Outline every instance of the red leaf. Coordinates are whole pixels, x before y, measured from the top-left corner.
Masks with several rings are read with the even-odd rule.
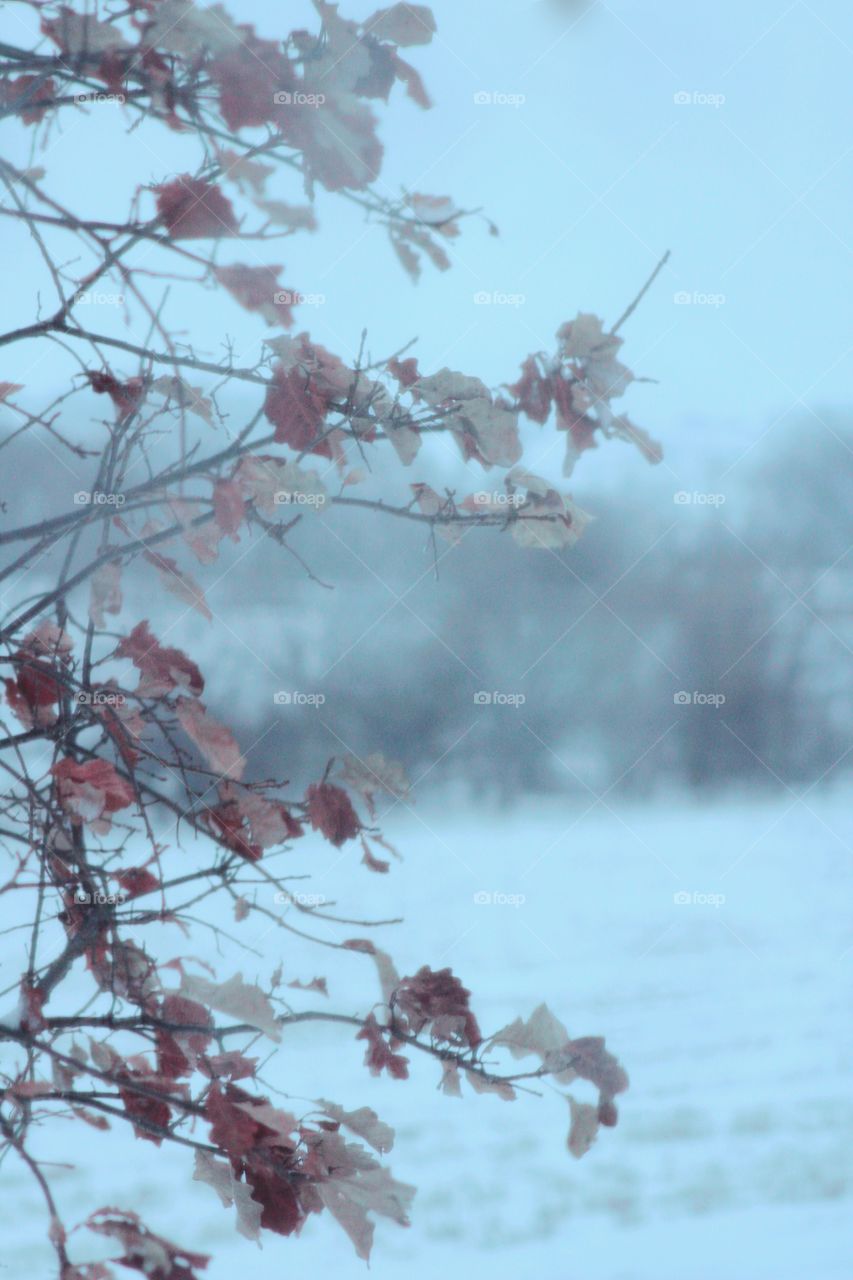
[[[368,939],[350,939],[345,941],[341,945],[346,948],[366,954],[376,955],[376,946]]]
[[[49,706],[57,703],[61,697],[62,689],[54,677],[51,668],[45,663],[41,663],[27,657],[19,667],[17,682],[18,689],[32,709],[42,706]]]
[[[211,1039],[208,1030],[211,1024],[210,1012],[200,1003],[177,994],[170,994],[164,998],[162,1008],[162,1017],[165,1022],[199,1027],[200,1031],[176,1031],[174,1034],[184,1037],[191,1051],[199,1054],[205,1051]]]
[[[598,1113],[596,1107],[587,1103],[578,1103],[568,1094],[567,1099],[570,1108],[571,1124],[567,1144],[570,1153],[576,1158],[580,1158],[588,1151],[595,1141],[599,1125]]]
[[[230,202],[214,184],[184,174],[170,182],[153,188],[156,194],[157,212],[173,238],[212,238],[235,234],[238,228],[233,208]]]
[[[378,873],[388,873],[390,869],[390,863],[386,860],[377,859],[372,853],[363,836],[362,841],[363,854],[362,863],[368,867],[371,871]]]
[[[149,630],[147,621],[141,621],[129,635],[121,640],[115,652],[116,657],[129,658],[141,674],[137,692],[145,697],[158,697],[176,688],[186,689],[191,695],[200,695],[204,688],[204,680],[196,664],[177,648],[163,647]]]
[[[601,1098],[599,1101],[597,1115],[599,1123],[606,1127],[613,1127],[617,1124],[618,1118],[618,1110],[612,1098]]]
[[[41,29],[60,49],[66,56],[84,65],[90,61],[98,61],[104,52],[126,47],[125,40],[119,28],[114,24],[101,21],[90,14],[78,14],[67,5],[60,5],[55,18],[42,20]]]
[[[203,754],[211,768],[223,777],[237,779],[241,778],[246,763],[230,730],[208,715],[202,703],[184,698],[178,698],[175,705],[179,722],[184,730]]]
[[[268,1169],[253,1164],[246,1172],[247,1182],[252,1186],[252,1199],[262,1204],[261,1226],[285,1236],[290,1235],[299,1230],[306,1216],[301,1206],[293,1185],[274,1168]]]
[[[92,388],[96,393],[109,395],[121,418],[127,416],[137,408],[144,396],[144,387],[142,379],[138,377],[131,378],[123,384],[111,374],[103,371],[88,371],[86,375]]]
[[[215,1084],[210,1088],[204,1107],[205,1115],[211,1126],[210,1138],[233,1159],[238,1159],[246,1155],[262,1137],[272,1135],[273,1131],[267,1128],[236,1103],[250,1101],[252,1096],[233,1086]]]
[[[409,1022],[416,1035],[429,1023],[432,1038],[475,1048],[482,1039],[476,1019],[469,1007],[470,993],[448,967],[435,972],[428,966],[423,966],[413,977],[403,978],[396,989],[394,1000]]]
[[[357,1034],[356,1039],[363,1039],[369,1042],[365,1057],[365,1063],[373,1076],[379,1076],[384,1068],[393,1079],[408,1079],[408,1059],[391,1051],[386,1042],[383,1032],[376,1020],[375,1015],[369,1014],[361,1031]]]
[[[92,1232],[119,1239],[124,1250],[123,1256],[116,1260],[123,1265],[142,1273],[149,1280],[198,1280],[197,1270],[206,1268],[210,1256],[188,1251],[149,1230],[135,1213],[104,1207],[90,1216],[85,1224]]]
[[[198,1065],[198,1058],[206,1051],[211,1039],[208,1029],[212,1023],[210,1013],[202,1004],[182,996],[173,994],[164,998],[160,1015],[163,1021],[178,1026],[197,1026],[199,1031],[172,1030],[158,1027],[157,1038],[158,1067],[162,1075],[172,1078],[190,1074]]]
[[[270,800],[245,787],[239,787],[230,782],[223,782],[219,788],[220,804],[208,810],[207,817],[224,843],[250,861],[257,861],[262,855],[264,849],[282,844],[303,834],[302,828],[284,805],[277,801]]]
[[[20,75],[15,79],[6,79],[0,82],[0,105],[6,108],[12,108],[24,124],[36,124],[41,122],[56,94],[56,84],[52,77],[45,79],[40,75]]]
[[[389,360],[386,367],[389,374],[395,378],[403,389],[407,389],[420,379],[417,359],[413,356],[401,361],[396,358]]]
[[[427,92],[419,72],[409,63],[394,52],[392,56],[397,78],[405,84],[407,95],[420,106],[425,109],[430,109],[432,102]]]
[[[364,25],[367,31],[377,39],[405,46],[429,44],[436,31],[435,17],[429,7],[423,5],[404,3],[395,3],[391,7],[379,10],[366,20]]]
[[[258,38],[250,25],[240,27],[241,34],[240,41],[234,48],[218,56],[209,64],[208,73],[220,89],[219,104],[220,113],[232,132],[246,126],[260,126],[272,119],[276,112],[276,94],[293,86],[295,82],[290,62],[275,43]]]
[[[233,480],[221,480],[216,482],[213,493],[213,505],[215,520],[223,534],[231,536],[234,541],[239,541],[237,532],[245,517],[245,502],[239,484]]]
[[[661,444],[650,436],[646,431],[635,424],[624,415],[613,419],[613,425],[617,427],[621,436],[635,445],[650,464],[657,465],[663,460],[663,448]]]
[[[44,1027],[44,1021],[42,1015],[42,1010],[47,998],[48,993],[24,980],[21,985],[21,1002],[23,1010],[22,1021],[23,1028],[31,1033],[37,1033]]]
[[[348,93],[344,95],[325,94],[326,102],[314,104],[293,103],[279,108],[276,123],[289,144],[302,151],[309,176],[330,191],[346,189],[364,189],[377,179],[382,165],[383,148],[376,134],[376,118],[365,105]],[[319,87],[325,90],[329,81],[320,79]]]
[[[257,1058],[249,1058],[236,1051],[229,1051],[205,1058],[199,1065],[199,1070],[213,1078],[219,1078],[227,1076],[233,1081],[254,1076],[258,1060]]]
[[[251,862],[257,861],[262,857],[263,851],[259,845],[251,841],[251,834],[238,807],[233,802],[208,809],[206,816],[215,834],[224,845]]]
[[[531,419],[539,423],[544,423],[549,416],[552,400],[551,380],[542,375],[535,356],[531,355],[526,358],[522,365],[522,377],[507,389],[516,399],[518,409]]]
[[[598,1087],[604,1099],[611,1099],[614,1095],[626,1090],[629,1085],[628,1076],[616,1058],[605,1047],[604,1038],[595,1036],[587,1036],[568,1041],[566,1048],[572,1055],[571,1065],[578,1076],[591,1082]]]
[[[396,78],[393,49],[389,46],[372,41],[368,43],[363,41],[362,47],[369,60],[369,68],[358,80],[355,85],[355,92],[359,97],[380,99],[387,102]]]
[[[117,873],[114,877],[125,892],[128,898],[133,898],[148,893],[160,887],[160,881],[149,871],[145,868],[139,867],[133,867]]]
[[[575,409],[572,397],[572,383],[557,374],[552,381],[554,399],[557,409],[557,428],[569,431],[575,451],[579,453],[597,446],[594,433],[598,425],[596,421]]]
[[[16,679],[5,679],[7,699],[16,716],[27,728],[52,724],[56,718],[53,708],[60,702],[64,688],[59,678],[70,659],[72,643],[66,634],[52,623],[43,622],[37,629],[27,635],[14,655]]]
[[[268,324],[291,328],[293,321],[292,306],[299,303],[300,297],[295,291],[283,288],[276,277],[283,268],[277,265],[263,266],[234,265],[215,268],[214,273],[217,279],[247,311],[260,313]]]
[[[65,757],[54,766],[51,771],[57,780],[60,802],[74,825],[89,823],[97,833],[105,833],[110,827],[109,815],[130,805],[136,799],[132,784],[121,778],[109,762],[101,759],[80,763]]]
[[[155,567],[159,573],[165,589],[201,613],[208,621],[212,621],[212,615],[205,599],[202,589],[192,576],[182,571],[174,559],[152,551],[144,551],[143,558]]]
[[[316,442],[324,423],[327,406],[326,400],[312,388],[309,378],[297,368],[286,371],[280,366],[275,369],[272,382],[268,385],[264,408],[265,415],[275,427],[275,442],[289,444],[295,451],[309,450]],[[328,444],[324,441],[312,451],[329,453]]]
[[[307,983],[299,980],[294,980],[286,984],[289,987],[295,989],[316,992],[328,996],[327,980],[323,977],[316,977]]]
[[[361,823],[346,792],[331,783],[320,783],[309,786],[306,796],[309,819],[314,830],[319,830],[334,845],[339,847],[347,840],[355,837],[361,829]]]
[[[148,1140],[160,1147],[165,1135],[154,1132],[145,1125],[154,1125],[163,1130],[168,1127],[171,1117],[170,1108],[164,1099],[137,1092],[132,1087],[119,1085],[119,1093],[124,1104],[125,1112],[134,1120],[144,1122],[133,1127],[137,1137]],[[143,1087],[154,1089],[160,1084],[160,1077],[150,1077],[135,1072],[125,1074],[128,1080]]]

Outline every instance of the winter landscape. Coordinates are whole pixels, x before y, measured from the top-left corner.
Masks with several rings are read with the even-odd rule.
[[[848,103],[853,24],[842,0],[722,2],[710,10],[636,0],[435,0],[434,5],[192,0],[26,0],[0,9],[0,930],[0,1280],[272,1280],[283,1275],[505,1277],[536,1271],[563,1280],[848,1280],[853,1273],[853,809],[853,552]]]

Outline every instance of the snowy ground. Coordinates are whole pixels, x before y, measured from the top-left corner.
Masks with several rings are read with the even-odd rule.
[[[388,1160],[396,1176],[419,1186],[411,1230],[379,1226],[370,1274],[381,1280],[488,1275],[494,1280],[536,1270],[556,1280],[846,1280],[853,1276],[853,1022],[850,1011],[853,814],[847,797],[814,796],[699,808],[680,803],[633,808],[550,805],[451,819],[452,806],[435,803],[390,816],[385,827],[407,859],[387,877],[372,876],[318,843],[314,857],[328,861],[311,888],[337,896],[354,913],[389,914],[400,907],[417,928],[385,935],[401,970],[449,965],[474,989],[481,1025],[493,1029],[545,999],[575,1034],[603,1033],[632,1075],[619,1124],[579,1163],[565,1151],[566,1107],[553,1093],[506,1104],[493,1097],[445,1098],[435,1092],[437,1066],[416,1062],[409,1083],[375,1082],[361,1066],[361,1046],[335,1030],[289,1034],[269,1081],[292,1094],[373,1106],[398,1129],[397,1145]],[[209,1280],[313,1275],[333,1266],[338,1277],[365,1274],[338,1227],[326,1217],[312,1220],[299,1241],[268,1238],[262,1252],[239,1237],[209,1188],[189,1182],[189,1157],[72,1126],[48,1148],[55,1159],[78,1161],[77,1170],[56,1170],[51,1177],[70,1222],[105,1203],[134,1207],[162,1234],[214,1254]],[[8,1160],[0,1170],[3,1280],[46,1280],[54,1274],[30,1177]],[[333,1008],[354,1008],[365,971],[338,970],[315,951],[290,972],[302,978],[328,973]],[[280,959],[280,939],[269,935],[260,944],[264,961],[219,959],[219,974],[264,975]]]

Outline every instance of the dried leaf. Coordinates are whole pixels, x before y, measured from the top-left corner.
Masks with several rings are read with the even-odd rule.
[[[245,983],[240,972],[221,985],[199,976],[184,974],[180,994],[214,1008],[240,1022],[244,1022],[260,1030],[275,1042],[281,1042],[281,1030],[269,999],[257,985]]]
[[[235,1206],[237,1214],[236,1226],[239,1233],[248,1239],[258,1241],[260,1237],[262,1206],[252,1198],[250,1188],[247,1183],[235,1177],[229,1161],[213,1158],[208,1152],[196,1150],[194,1180],[204,1182],[212,1187],[225,1207]]]

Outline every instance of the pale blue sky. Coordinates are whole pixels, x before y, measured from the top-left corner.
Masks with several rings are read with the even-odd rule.
[[[390,110],[380,111],[387,158],[380,187],[453,194],[464,206],[482,205],[502,230],[497,240],[475,221],[453,248],[454,270],[441,276],[429,269],[417,289],[402,275],[380,229],[365,228],[358,213],[321,192],[321,233],[286,243],[266,260],[284,260],[288,285],[327,297],[325,306],[302,309],[298,324],[345,356],[353,354],[363,325],[378,356],[416,334],[423,369],[449,364],[495,384],[512,378],[527,351],[550,346],[557,325],[583,308],[614,320],[666,247],[672,261],[626,330],[625,362],[660,384],[634,387],[620,405],[663,441],[680,484],[731,466],[754,441],[794,412],[818,432],[824,410],[849,405],[852,272],[849,239],[851,65],[853,61],[853,10],[841,0],[696,4],[546,0],[531,4],[497,0],[436,0],[439,34],[432,47],[409,50],[436,101],[425,113],[395,91]],[[133,186],[194,163],[190,142],[153,125],[125,137],[120,108],[104,106],[95,121],[66,113],[63,136],[52,135],[45,163],[55,183],[88,212],[122,214]],[[204,295],[183,292],[172,321],[213,349],[226,329],[244,350],[264,336],[262,323]],[[268,36],[312,19],[307,5],[244,0],[236,13]],[[624,476],[628,450],[618,446],[584,462],[583,483]],[[29,319],[31,293],[10,288],[1,302],[4,324]],[[33,272],[28,249],[18,240],[7,258],[7,281]],[[478,291],[525,295],[521,306],[474,304]],[[20,17],[15,5],[0,16],[4,38],[16,39]],[[297,179],[278,175],[273,195],[298,199]],[[722,304],[674,302],[677,293],[724,296]],[[525,98],[520,104],[475,102],[477,92]],[[344,15],[368,16],[369,0],[341,4]],[[559,449],[540,459],[543,471],[558,463]],[[5,146],[22,155],[8,125]],[[7,354],[0,375],[15,378]]]

